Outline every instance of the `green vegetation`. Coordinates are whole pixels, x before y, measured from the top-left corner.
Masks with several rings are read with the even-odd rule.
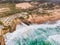
[[[6,26],[1,30],[6,30],[10,28],[10,26]]]
[[[0,25],[3,25],[3,22],[0,21]]]
[[[0,4],[0,8],[9,8],[10,10],[5,12],[1,12],[0,15],[0,17],[3,17],[12,15],[20,12],[17,8],[16,10],[15,4],[7,3],[5,4]]]
[[[16,9],[15,4],[16,3],[4,3],[2,4],[1,2],[0,7],[1,8],[9,8],[11,10],[4,12],[0,13],[0,17],[3,17],[12,15],[18,13],[25,12],[29,13],[27,14],[29,15],[33,13],[37,13],[35,14],[39,15],[43,14],[41,15],[48,14],[49,16],[49,13],[42,12],[42,13],[37,11],[40,9],[38,8],[42,8],[44,11],[46,8],[50,9],[48,8],[53,6],[54,8],[54,5],[52,4],[44,4],[40,6],[34,6],[34,8],[26,9],[27,10],[21,9]]]

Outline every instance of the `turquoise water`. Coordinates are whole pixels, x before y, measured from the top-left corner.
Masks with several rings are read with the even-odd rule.
[[[5,37],[5,38],[10,38],[8,40],[6,39],[6,45],[60,45],[60,21],[57,21],[56,24],[43,24],[37,25],[39,24],[35,24],[28,26],[23,26],[17,25],[16,31],[15,31],[12,33],[7,35],[7,33]]]

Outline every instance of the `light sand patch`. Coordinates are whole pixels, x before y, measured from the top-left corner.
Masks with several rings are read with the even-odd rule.
[[[10,11],[10,9],[8,8],[0,8],[0,13]]]
[[[16,8],[26,9],[34,7],[30,4],[28,3],[18,3],[20,4],[16,4]]]

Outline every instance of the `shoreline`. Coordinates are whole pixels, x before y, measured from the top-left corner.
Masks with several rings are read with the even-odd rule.
[[[60,16],[58,15],[53,15],[49,16],[45,15],[46,16],[39,16],[28,19],[29,22],[30,20],[30,22],[39,24],[50,21],[50,22],[54,22],[55,21],[60,20]]]

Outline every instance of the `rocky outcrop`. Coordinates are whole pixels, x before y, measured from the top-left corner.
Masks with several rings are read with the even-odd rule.
[[[39,16],[35,15],[31,16],[30,14],[28,21],[32,22],[30,23],[35,23],[39,24],[50,21],[51,22],[58,20],[60,20],[60,13],[57,12],[53,13],[54,14],[47,16],[49,15]]]
[[[4,38],[4,36],[1,36],[0,39],[0,45],[5,45]]]

